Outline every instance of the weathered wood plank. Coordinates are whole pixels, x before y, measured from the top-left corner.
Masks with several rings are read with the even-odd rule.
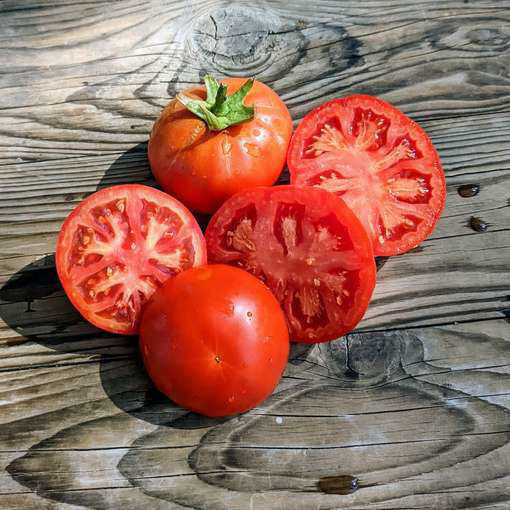
[[[0,41],[4,69],[0,79],[0,107],[4,116],[0,132],[1,160],[6,163],[121,152],[146,139],[153,120],[170,95],[186,84],[198,82],[204,73],[254,75],[274,86],[287,102],[295,120],[327,98],[354,93],[374,93],[394,102],[418,120],[508,111],[509,84],[507,72],[509,5],[508,0],[467,2],[462,1],[407,3],[401,0],[393,2],[293,2],[271,1],[258,6],[242,1],[227,8],[221,0],[198,1],[148,2],[126,0],[112,4],[101,2],[36,3],[14,2],[2,6],[3,37]]]
[[[134,354],[129,360],[111,361],[105,356],[91,364],[3,372],[0,387],[2,413],[0,465],[7,471],[0,479],[0,495],[23,495],[29,490],[38,490],[32,508],[53,508],[45,502],[59,502],[89,508],[109,508],[120,505],[131,510],[149,504],[151,508],[282,509],[338,508],[361,509],[406,508],[477,508],[509,505],[510,450],[510,326],[503,320],[389,332],[351,335],[345,340],[317,346],[307,353],[295,353],[279,388],[265,403],[240,417],[218,420],[206,419],[177,408],[153,389]],[[359,490],[348,495],[321,494],[317,484],[322,477],[348,475],[358,478]]]
[[[213,0],[53,2],[5,0],[0,6],[0,113],[0,509],[142,508],[167,509],[273,509],[509,508],[510,327],[506,319],[492,319],[510,315],[509,98],[510,1],[504,0],[405,2],[401,0],[351,2],[330,0],[250,3]],[[155,115],[176,90],[198,81],[207,70],[219,75],[254,75],[273,86],[288,103],[295,120],[326,99],[352,93],[379,94],[421,122],[441,152],[448,179],[447,207],[437,230],[416,252],[388,260],[380,272],[376,295],[362,327],[364,331],[415,326],[411,329],[359,334],[309,350],[297,347],[275,394],[255,410],[234,419],[208,420],[177,408],[153,389],[138,360],[136,340],[101,333],[84,322],[65,299],[55,274],[52,256],[56,233],[70,209],[96,188],[122,182],[152,182],[144,148]],[[321,494],[318,483],[322,477],[356,477],[360,490],[348,494]],[[466,200],[456,194],[458,184],[479,182],[481,194]],[[466,224],[473,214],[489,222],[489,232],[476,235]],[[431,327],[421,326],[475,320],[479,321]]]

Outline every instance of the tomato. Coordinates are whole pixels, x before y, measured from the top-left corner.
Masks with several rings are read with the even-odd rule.
[[[292,131],[292,121],[286,106],[274,91],[262,83],[254,80],[251,90],[246,94],[245,105],[254,105],[254,116],[251,120],[217,131],[208,128],[208,124],[190,111],[176,99],[169,103],[156,121],[151,133],[148,152],[152,172],[163,189],[179,199],[192,210],[204,213],[212,213],[229,197],[241,190],[261,185],[272,185],[280,174],[285,164],[287,150]],[[226,86],[228,94],[234,94],[246,80],[238,78],[228,78],[222,81]],[[184,96],[205,99],[206,88],[198,85],[184,92]]]
[[[180,406],[208,416],[225,416],[240,413],[252,408],[269,396],[279,381],[287,361],[289,350],[288,333],[284,316],[278,302],[266,286],[247,272],[225,265],[210,265],[185,271],[168,281],[156,291],[144,310],[140,331],[140,348],[145,366],[156,387]]]
[[[189,211],[176,200],[161,191],[142,185],[121,185],[103,189],[89,196],[74,209],[63,224],[57,241],[56,254],[56,264],[59,277],[67,296],[80,313],[95,326],[114,333],[135,334],[138,329],[141,307],[162,283],[179,272],[189,267],[206,263],[205,241],[197,223]]]
[[[206,232],[207,249],[210,261],[235,265],[247,270],[262,280],[278,298],[286,315],[291,341],[314,343],[334,339],[353,329],[363,316],[374,288],[376,271],[371,243],[362,225],[345,203],[333,194],[321,189],[310,187],[300,188],[291,185],[269,188],[259,188],[239,193],[224,203],[211,219]]]
[[[376,256],[394,255],[405,252],[415,247],[432,232],[445,204],[445,179],[438,154],[428,136],[417,124],[391,105],[375,97],[358,95],[327,102],[309,113],[299,125],[291,141],[288,154],[288,164],[291,174],[291,183],[319,187],[335,193],[342,198],[361,220],[370,235]]]

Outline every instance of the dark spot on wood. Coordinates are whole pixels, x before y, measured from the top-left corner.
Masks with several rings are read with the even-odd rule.
[[[83,84],[84,86],[88,86],[89,84],[89,82],[88,81],[84,81]]]
[[[0,290],[0,302],[16,302],[25,301],[29,303],[34,300],[46,297],[61,289],[61,286],[56,272],[55,267],[38,267],[33,269],[31,268],[13,275],[8,281]]]
[[[469,222],[469,226],[475,231],[481,233],[487,231],[489,224],[484,221],[481,219],[477,217],[472,216]]]
[[[464,198],[469,198],[475,196],[479,193],[481,187],[477,184],[466,184],[461,186],[460,186],[457,191],[460,196]]]
[[[408,251],[408,253],[420,253],[425,251],[425,249],[421,246],[420,245]]]
[[[306,357],[308,353],[312,350],[314,344],[291,343],[290,347],[289,356],[289,363],[295,365],[299,365],[306,361]]]
[[[70,194],[65,195],[64,200],[68,202],[70,202],[76,200],[81,200],[87,196],[87,193],[68,193]]]
[[[354,370],[349,366],[348,366],[346,371],[344,373],[345,376],[350,379],[359,379],[360,375],[359,373]]]
[[[318,485],[319,489],[323,492],[327,494],[334,494],[345,495],[350,494],[356,491],[359,487],[358,479],[356,477],[349,475],[340,475],[338,476],[324,477],[319,480]]]
[[[389,258],[388,256],[382,256],[378,257],[375,257],[376,268],[378,272],[379,271],[385,265]]]

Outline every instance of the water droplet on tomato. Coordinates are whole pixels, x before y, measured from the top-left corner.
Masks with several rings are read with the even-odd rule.
[[[260,149],[258,145],[248,143],[244,145],[245,152],[246,151],[250,156],[255,157],[259,157],[260,155]]]

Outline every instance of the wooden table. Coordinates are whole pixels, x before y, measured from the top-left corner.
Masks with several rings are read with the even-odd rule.
[[[158,509],[265,510],[510,508],[510,1],[299,0],[231,3],[219,0],[156,1],[3,0],[0,6],[0,166],[0,424],[0,509]],[[294,349],[283,380],[272,397],[253,411],[232,419],[212,420],[181,410],[155,391],[141,368],[134,339],[102,333],[83,321],[65,298],[54,269],[55,239],[64,218],[81,199],[99,188],[123,182],[153,183],[146,157],[146,143],[153,120],[171,95],[211,71],[216,75],[254,75],[276,89],[287,103],[295,121],[326,99],[357,93],[380,95],[421,123],[438,148],[445,167],[448,189],[446,209],[434,234],[411,253],[389,259],[379,271],[379,282],[368,312],[357,331],[344,339],[310,349]],[[470,198],[459,197],[457,187],[473,183],[480,184],[480,194]],[[488,223],[488,231],[478,234],[468,226],[472,215]]]

